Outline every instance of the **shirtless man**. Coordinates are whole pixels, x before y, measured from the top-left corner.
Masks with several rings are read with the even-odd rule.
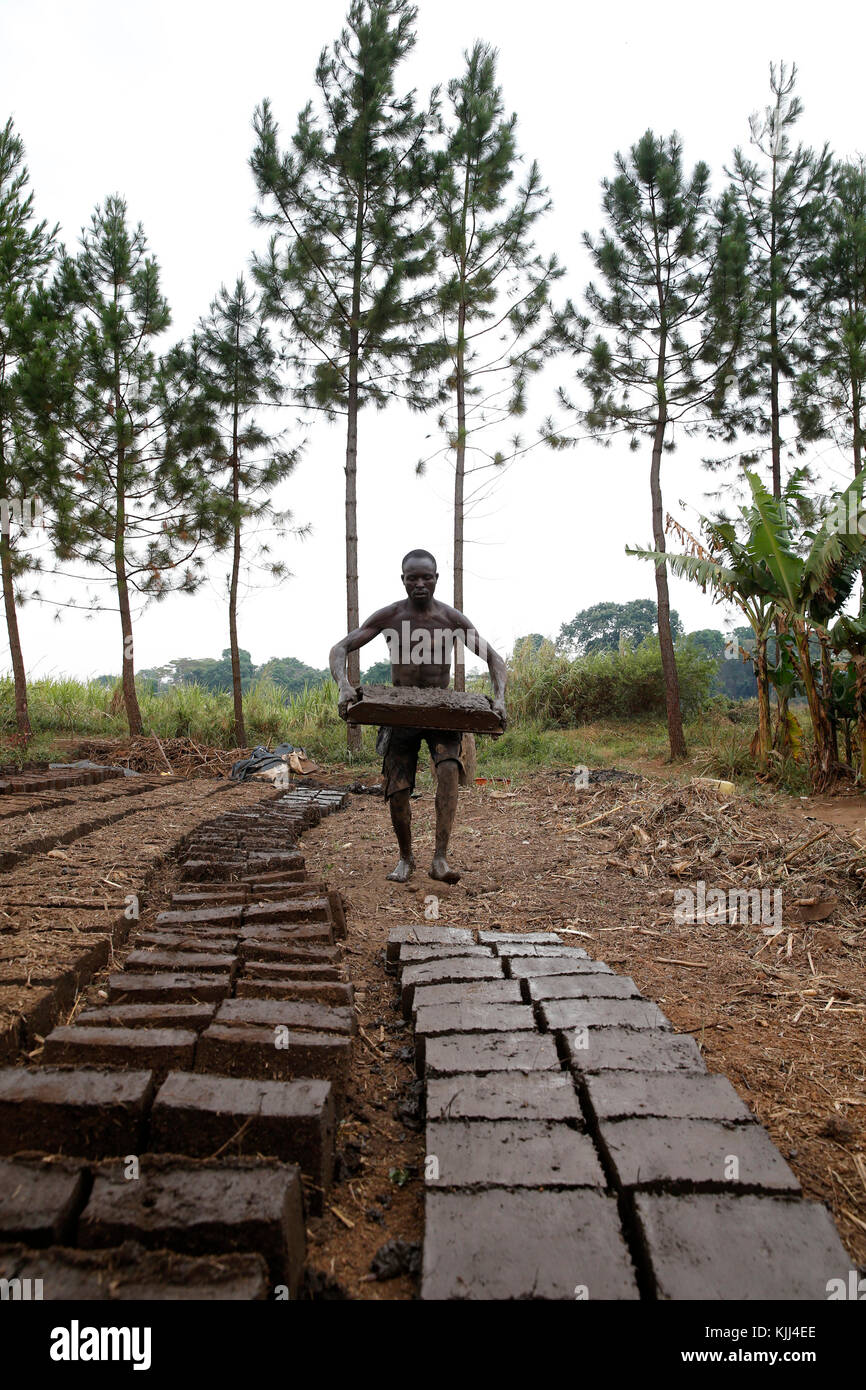
[[[425,550],[411,550],[402,561],[402,581],[408,596],[379,610],[332,648],[329,658],[330,671],[339,688],[339,708],[341,715],[359,698],[346,675],[346,657],[383,632],[389,644],[393,685],[445,689],[449,686],[452,647],[456,639],[487,662],[494,690],[493,707],[505,728],[506,667],[502,658],[482,639],[465,614],[433,598],[438,578],[435,558]],[[457,807],[459,785],[465,785],[460,732],[382,726],[375,747],[383,756],[384,794],[387,798],[400,856],[396,868],[386,877],[401,884],[407,882],[416,865],[412,851],[410,796],[414,787],[418,753],[423,739],[427,742],[437,772],[435,850],[429,877],[455,884],[461,875],[447,863],[447,851]]]

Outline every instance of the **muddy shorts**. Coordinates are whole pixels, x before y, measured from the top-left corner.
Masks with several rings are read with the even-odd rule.
[[[414,790],[418,756],[422,741],[426,742],[435,766],[446,761],[455,761],[459,766],[459,785],[466,786],[466,776],[462,756],[462,733],[455,731],[379,726],[375,752],[382,755],[383,794],[386,799],[400,790]]]

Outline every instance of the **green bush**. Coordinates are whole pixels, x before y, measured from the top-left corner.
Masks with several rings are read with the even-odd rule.
[[[516,723],[539,722],[548,726],[570,727],[600,719],[627,718],[649,713],[665,715],[665,690],[658,637],[648,637],[637,648],[616,652],[605,652],[571,660],[557,654],[549,641],[533,653],[523,644],[510,664],[508,698],[510,716]],[[716,664],[686,640],[677,645],[677,659],[683,715],[694,713],[707,702]]]

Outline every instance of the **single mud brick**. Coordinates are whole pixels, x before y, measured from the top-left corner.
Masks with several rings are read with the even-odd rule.
[[[316,1078],[332,1082],[338,1092],[343,1089],[351,1060],[351,1040],[347,1036],[310,1030],[288,1030],[277,1038],[274,1028],[262,1026],[225,1026],[215,1022],[202,1034],[196,1054],[196,1070],[221,1075],[285,1081],[301,1078]]]
[[[8,986],[8,993],[14,996],[15,1004],[15,1014],[19,1020],[18,1033],[21,1045],[26,1049],[36,1047],[37,1037],[43,1037],[51,1029],[63,1010],[63,1003],[53,987],[37,987],[23,988],[19,986]]]
[[[459,1034],[427,1038],[425,1045],[425,1061],[424,1072],[427,1077],[471,1073],[498,1073],[512,1071],[560,1071],[560,1062],[552,1035],[526,1031],[518,1033]]]
[[[525,981],[527,999],[533,1002],[572,999],[638,999],[642,997],[633,980],[629,978],[603,972],[586,974],[531,977]]]
[[[426,1005],[418,1009],[415,1016],[415,1033],[421,1037],[456,1033],[535,1031],[532,1009],[522,1004],[491,1004],[475,1003],[468,997],[455,1004]]]
[[[543,959],[588,960],[588,954],[583,948],[575,946],[522,944],[523,943],[505,943],[498,946],[497,953],[503,959],[539,958]]]
[[[156,923],[180,927],[195,925],[214,925],[230,927],[239,925],[245,908],[243,903],[225,905],[211,905],[194,909],[165,911],[157,915]]]
[[[670,1029],[671,1025],[656,1004],[643,999],[548,999],[537,1006],[544,1028],[554,1032],[582,1029],[595,1030],[611,1027],[653,1031]]]
[[[354,999],[354,986],[346,982],[321,980],[299,980],[288,977],[267,980],[243,977],[237,981],[235,992],[236,998],[283,1000],[352,1007]]]
[[[669,1196],[638,1193],[635,1198],[638,1229],[655,1284],[657,1298],[664,1300],[808,1300],[825,1301],[833,1287],[829,1281],[842,1279],[846,1297],[850,1262],[827,1210],[818,1203],[771,1197],[716,1195]]]
[[[241,930],[241,943],[248,941],[269,941],[275,944],[292,945],[304,943],[313,943],[321,946],[334,945],[331,924],[314,922],[291,925],[274,922],[265,923],[244,925]]]
[[[269,902],[279,898],[311,897],[319,898],[330,896],[328,886],[325,882],[306,880],[293,882],[262,883],[250,888],[250,904]]]
[[[142,1152],[146,1117],[153,1093],[153,1080],[150,1072],[70,1071],[45,1068],[32,1071],[16,1068],[0,1070],[0,1153],[7,1154],[30,1150],[95,1157]]]
[[[693,1075],[677,1073],[608,1070],[587,1076],[585,1082],[590,1104],[598,1120],[651,1116],[670,1118],[710,1119],[737,1122],[750,1122],[754,1117],[727,1079],[719,1074]]]
[[[248,891],[246,887],[233,886],[220,889],[213,889],[179,892],[173,893],[171,899],[174,909],[182,911],[187,911],[221,905],[243,904],[247,901]]]
[[[71,1243],[76,1214],[84,1202],[85,1169],[69,1161],[47,1163],[23,1160],[0,1160],[0,1242],[21,1242],[40,1247],[58,1243]]]
[[[637,1030],[629,1028],[588,1028],[562,1031],[561,1038],[571,1066],[580,1073],[593,1073],[611,1070],[706,1073],[706,1067],[695,1041],[687,1035],[678,1035],[669,1030]]]
[[[302,866],[298,861],[298,856],[294,851],[282,852],[255,852],[251,851],[248,856],[248,873],[253,876],[258,873],[272,872],[282,870],[296,869]]]
[[[328,945],[319,945],[314,942],[303,944],[298,943],[290,944],[253,937],[241,942],[238,949],[239,958],[244,962],[279,963],[286,965],[333,965],[339,963],[340,953],[338,948]]]
[[[504,978],[501,964],[492,957],[485,958],[448,957],[433,961],[427,961],[405,966],[401,975],[401,1001],[404,1014],[408,1018],[411,1012],[415,988],[422,986],[444,984],[464,984],[474,982],[500,980]]]
[[[479,930],[477,935],[479,944],[491,945],[495,948],[517,944],[527,946],[533,945],[560,946],[564,944],[560,935],[554,932],[541,932],[511,933],[492,930]]]
[[[408,945],[401,945],[397,963],[386,963],[386,968],[399,973],[408,966],[444,960],[465,959],[496,961],[491,947],[471,945],[437,945],[431,944],[418,946]],[[497,978],[502,976],[501,964],[497,971]]]
[[[465,1001],[477,1004],[510,1003],[522,1003],[519,981],[500,979],[453,983],[435,984],[416,986],[412,999],[412,1012],[416,1011],[419,1007],[436,1004],[454,1004]]]
[[[572,1080],[567,1073],[549,1071],[521,1072],[508,1071],[489,1075],[468,1074],[431,1078],[427,1081],[427,1115],[429,1120],[468,1119],[501,1120],[554,1120],[577,1121],[582,1117]]]
[[[192,971],[206,973],[210,972],[225,973],[232,977],[237,966],[236,955],[227,953],[189,952],[165,952],[154,949],[132,951],[126,958],[123,971],[138,974],[148,973],[183,972]]]
[[[206,972],[189,972],[143,973],[139,974],[123,972],[109,976],[109,1001],[121,1003],[165,1003],[218,1001],[227,998],[231,989],[231,975]]]
[[[78,1242],[83,1249],[111,1247],[132,1239],[147,1248],[199,1255],[251,1252],[265,1257],[273,1284],[287,1284],[293,1298],[298,1291],[305,1253],[305,1230],[299,1169],[293,1165],[238,1160],[216,1164],[182,1164],[174,1160],[146,1159],[136,1180],[126,1180],[122,1164],[104,1165],[95,1171],[92,1192],[78,1225]]]
[[[309,1002],[281,1001],[261,999],[225,999],[218,1008],[214,1022],[225,1027],[250,1025],[272,1028],[305,1029],[350,1035],[356,1030],[356,1016],[353,1008]]]
[[[346,718],[349,723],[386,725],[393,727],[429,728],[499,734],[503,729],[498,715],[494,713],[491,699],[480,692],[460,692],[448,689],[363,685],[358,687],[362,698],[348,708]]]
[[[737,1126],[710,1120],[641,1118],[616,1121],[602,1121],[600,1128],[601,1143],[613,1164],[620,1186],[636,1188],[674,1187],[683,1190],[713,1190],[766,1191],[776,1193],[798,1193],[801,1186],[761,1126],[753,1124]]]
[[[211,955],[234,954],[240,937],[213,936],[203,933],[188,933],[180,934],[158,929],[151,931],[137,934],[135,940],[136,948],[154,947],[163,952],[171,952],[174,961],[176,952],[196,952]]]
[[[502,1187],[606,1187],[606,1180],[590,1137],[561,1123],[536,1121],[433,1121],[426,1126],[426,1172],[431,1171],[430,1157],[436,1158],[435,1177],[427,1176],[427,1188]]]
[[[244,979],[278,983],[284,980],[313,981],[340,981],[340,971],[336,964],[316,963],[311,964],[276,961],[257,961],[247,960],[244,965]]]
[[[182,1004],[144,1004],[112,1005],[80,1013],[75,1020],[76,1026],[97,1027],[184,1029],[199,1031],[213,1019],[216,1003]]]
[[[631,1262],[623,1237],[615,1198],[586,1189],[538,1192],[520,1190],[471,1193],[428,1192],[425,1201],[425,1231],[421,1299],[499,1300],[530,1299],[574,1301],[576,1288],[582,1286],[590,1300],[636,1300],[639,1296]]]
[[[0,1014],[0,1065],[10,1062],[17,1056],[22,1044],[22,1022],[20,1016],[14,1013],[3,1010]]]
[[[421,926],[410,925],[390,929],[386,949],[386,960],[394,962],[399,959],[401,945],[473,945],[473,933],[467,929],[438,926]]]
[[[507,963],[508,974],[513,978],[528,978],[557,975],[612,974],[611,968],[602,962],[581,958],[570,958],[569,957],[509,957]]]
[[[240,878],[239,883],[250,885],[253,891],[257,891],[262,884],[303,882],[306,878],[305,862],[303,854],[299,854],[295,857],[297,862],[294,868],[252,875],[248,874]]]
[[[64,1065],[116,1066],[152,1071],[157,1082],[170,1070],[192,1069],[197,1035],[194,1031],[162,1028],[80,1027],[56,1027],[43,1043],[45,1064]]]
[[[181,866],[181,879],[188,881],[198,881],[211,879],[218,880],[227,880],[235,876],[239,877],[246,869],[246,859],[222,860],[218,863],[210,860],[189,860],[185,861]]]
[[[330,907],[327,897],[290,897],[284,899],[252,904],[244,908],[244,926],[255,926],[266,923],[283,923],[293,926],[300,923],[315,922],[331,922],[332,918]]]
[[[344,898],[338,890],[328,890],[325,895],[329,905],[334,934],[338,940],[344,940],[347,935]]]
[[[41,1281],[45,1301],[232,1301],[267,1300],[271,1291],[268,1269],[262,1256],[251,1254],[196,1258],[165,1251],[149,1252],[132,1242],[117,1249],[93,1252],[54,1247],[36,1252],[17,1245],[0,1249],[0,1278]]]
[[[298,1164],[323,1194],[329,1190],[333,1171],[335,1104],[331,1083],[318,1079],[285,1081],[256,1080],[191,1073],[172,1073],[158,1090],[151,1117],[151,1146],[154,1151],[209,1157],[217,1152],[259,1154]],[[321,1211],[321,1193],[312,1196]]]

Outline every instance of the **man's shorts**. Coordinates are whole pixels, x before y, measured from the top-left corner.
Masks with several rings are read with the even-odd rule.
[[[456,731],[380,726],[375,749],[382,756],[383,794],[386,799],[400,790],[414,790],[418,756],[422,741],[426,741],[429,751],[436,766],[445,761],[456,761],[459,769],[459,785],[466,786],[466,775],[462,757],[462,733]]]

